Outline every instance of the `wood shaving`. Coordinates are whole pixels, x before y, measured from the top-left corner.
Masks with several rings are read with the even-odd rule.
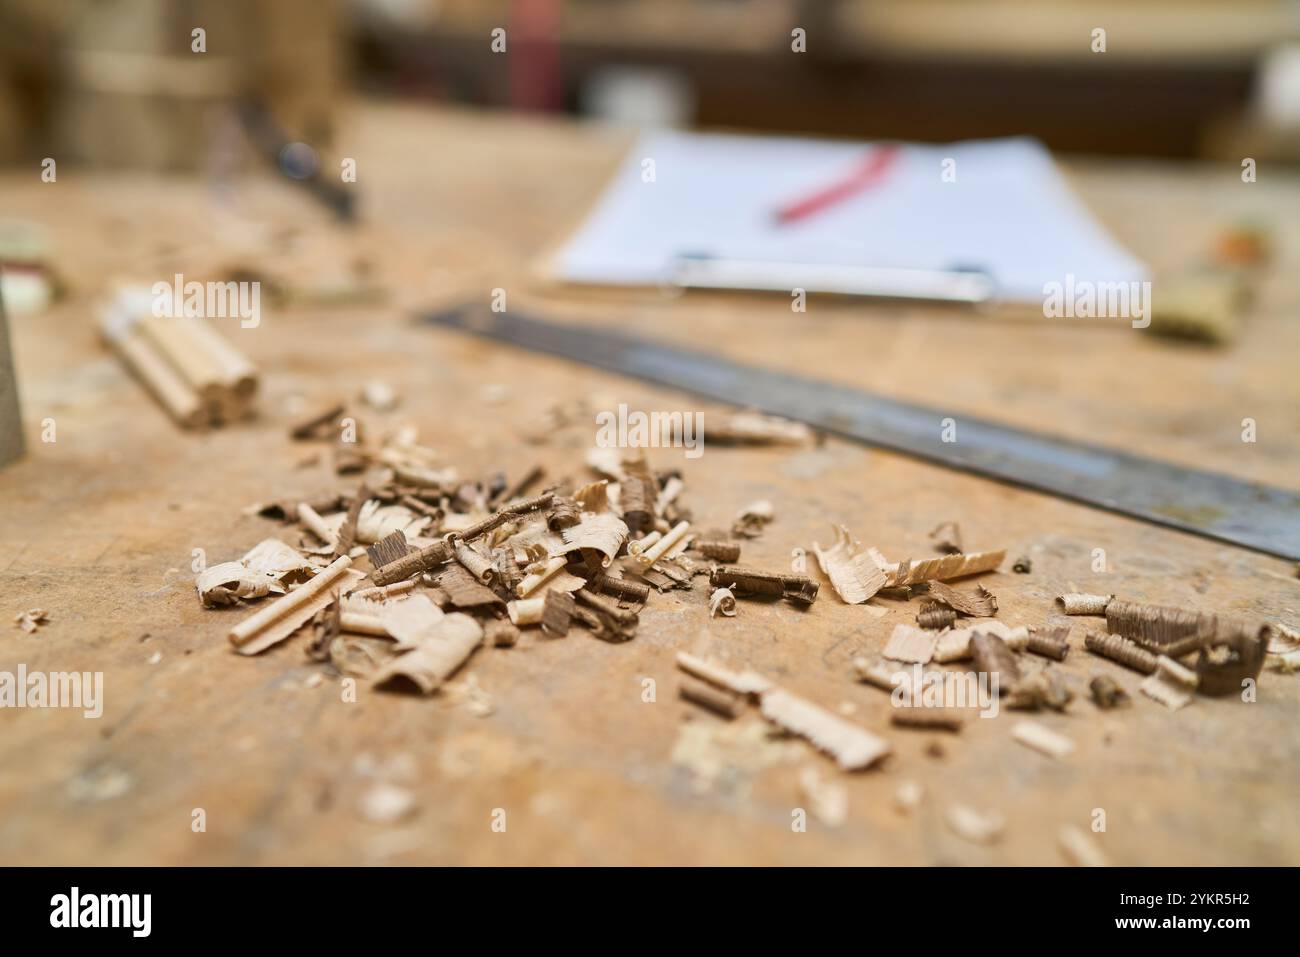
[[[736,599],[730,590],[725,588],[717,588],[712,592],[709,602],[710,617],[716,617],[719,613],[728,617],[734,617],[736,613]]]
[[[1142,682],[1140,689],[1142,693],[1164,705],[1171,710],[1178,710],[1190,703],[1198,683],[1198,677],[1196,672],[1161,654],[1157,659],[1155,672]]]
[[[972,636],[970,643],[971,652],[977,671],[991,676],[998,675],[999,687],[999,694],[1005,694],[1013,688],[1020,677],[1020,672],[1014,656],[1004,641],[995,635],[984,632],[980,632]]]
[[[400,601],[390,602],[380,607],[380,615],[388,634],[396,640],[398,650],[404,650],[417,647],[435,633],[435,629],[444,618],[446,614],[424,594],[418,594]]]
[[[773,688],[760,695],[760,711],[766,719],[787,731],[805,738],[818,748],[833,757],[842,770],[850,771],[868,768],[891,752],[891,747],[887,741],[815,704],[779,688]]]
[[[684,699],[707,709],[729,720],[739,717],[746,708],[746,696],[699,680],[687,678],[680,685],[679,694]]]
[[[239,653],[246,655],[256,654],[285,639],[308,621],[319,611],[334,601],[336,593],[348,591],[365,576],[350,567],[351,561],[346,555],[337,559],[313,578],[293,591],[277,599],[234,626],[229,633],[229,639]]]
[[[464,614],[457,612],[445,616],[420,642],[417,647],[394,658],[375,672],[372,679],[377,686],[396,685],[408,682],[424,694],[430,694],[441,686],[468,658],[483,641],[483,629],[475,619]]]
[[[709,442],[721,445],[746,445],[750,446],[771,445],[799,446],[812,444],[815,437],[813,431],[804,423],[750,411],[734,413],[709,426]]]
[[[15,626],[30,634],[35,632],[45,623],[49,621],[49,615],[45,609],[35,608],[20,613],[14,617]]]
[[[799,788],[807,802],[812,816],[826,827],[837,828],[843,825],[848,818],[849,802],[848,789],[842,782],[831,780],[823,776],[817,768],[810,766],[801,770],[799,777]]]
[[[1005,558],[1005,550],[949,555],[940,558],[901,562],[884,568],[889,586],[894,587],[928,581],[945,581],[996,570]]]
[[[759,695],[775,687],[771,681],[752,671],[735,672],[709,660],[684,652],[678,652],[676,661],[681,669],[698,678],[741,695]]]
[[[1012,736],[1017,742],[1048,756],[1059,760],[1068,757],[1075,749],[1074,743],[1067,737],[1056,732],[1037,722],[1021,721],[1012,728]]]
[[[608,480],[602,480],[582,486],[576,490],[573,497],[580,507],[582,512],[601,513],[609,510],[608,489],[609,484]]]
[[[574,614],[575,600],[572,594],[557,590],[552,590],[547,592],[544,602],[541,620],[542,631],[551,638],[561,638],[567,636]]]
[[[448,565],[437,579],[437,583],[447,593],[451,606],[458,608],[480,608],[493,605],[504,605],[504,600],[494,592],[488,588],[465,567],[457,563]]]
[[[519,631],[511,622],[495,619],[488,622],[485,628],[485,643],[498,648],[514,647],[519,641]]]
[[[771,502],[766,500],[758,500],[742,508],[736,517],[731,530],[734,537],[750,539],[758,537],[766,525],[773,521],[775,512]]]
[[[407,557],[411,551],[410,546],[403,531],[394,531],[389,535],[377,541],[366,550],[373,568],[378,569]]]
[[[356,541],[362,544],[374,543],[398,531],[404,532],[408,540],[417,537],[431,524],[431,520],[427,515],[417,514],[406,506],[400,504],[386,505],[377,500],[369,500],[363,504],[358,514],[356,528]]]
[[[934,633],[901,623],[894,628],[883,652],[885,658],[896,661],[926,664],[932,660],[938,639]]]
[[[853,540],[846,527],[839,525],[833,527],[837,541],[830,549],[822,549],[818,543],[813,542],[813,550],[820,568],[830,581],[837,594],[846,604],[863,604],[875,595],[885,584],[886,577],[872,556]]]
[[[998,812],[981,813],[965,805],[952,805],[946,812],[945,819],[950,829],[958,836],[972,843],[983,845],[991,845],[1000,839],[1006,827],[1006,818]]]
[[[928,534],[928,538],[933,542],[936,550],[943,554],[959,554],[963,553],[962,540],[959,525],[954,521],[947,521],[938,525]]]
[[[453,543],[453,555],[460,566],[481,583],[485,585],[493,581],[496,575],[496,569],[493,562],[470,545],[458,540]]]
[[[305,579],[316,571],[312,562],[291,547],[276,539],[269,538],[262,541],[237,561],[221,563],[210,567],[196,577],[196,590],[204,607],[213,607],[233,604],[240,600],[252,600],[271,594],[285,594],[287,581]]]
[[[1058,846],[1069,863],[1081,867],[1109,867],[1110,863],[1096,841],[1076,826],[1068,825],[1062,827],[1058,833]]]
[[[511,623],[517,626],[524,626],[541,623],[542,615],[545,604],[545,597],[538,598],[524,599],[512,601],[507,604],[507,610]]]
[[[1064,661],[1068,655],[1069,647],[1068,637],[1070,632],[1069,626],[1059,626],[1052,628],[1036,628],[1030,629],[1026,650],[1032,653],[1053,659],[1057,661]]]
[[[928,585],[926,593],[930,599],[945,605],[966,616],[980,618],[992,617],[999,609],[996,597],[982,586],[977,586],[976,593],[966,593],[938,581],[932,581]]]
[[[1075,593],[1059,595],[1056,599],[1066,615],[1105,615],[1107,607],[1112,599],[1113,595],[1099,595]]]
[[[629,532],[628,525],[611,513],[586,514],[578,524],[563,531],[563,539],[568,548],[579,550],[585,553],[596,552],[600,557],[601,568],[608,568],[627,540]]]
[[[917,626],[927,630],[941,630],[950,628],[956,623],[956,612],[951,608],[935,602],[924,602],[917,616]]]

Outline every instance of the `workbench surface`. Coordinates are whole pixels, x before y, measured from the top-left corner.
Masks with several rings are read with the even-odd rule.
[[[342,231],[303,192],[256,174],[223,191],[198,181],[60,170],[57,184],[40,184],[39,169],[0,176],[0,209],[48,226],[68,296],[47,313],[12,320],[29,455],[0,473],[0,670],[103,671],[106,705],[98,721],[62,709],[0,712],[0,863],[897,864],[1064,863],[1056,837],[1065,824],[1090,832],[1096,808],[1106,812],[1098,844],[1115,864],[1300,864],[1300,677],[1263,673],[1256,702],[1201,697],[1176,713],[1137,693],[1138,676],[1084,652],[1079,618],[1064,669],[1080,695],[1066,714],[1029,715],[1075,740],[1075,754],[1057,762],[1010,739],[1017,712],[972,722],[957,736],[890,728],[888,694],[852,680],[851,659],[879,653],[896,622],[913,622],[918,603],[878,599],[884,617],[841,603],[827,584],[810,610],[742,601],[735,619],[708,620],[704,589],[651,596],[635,641],[608,645],[575,628],[568,638],[479,651],[444,691],[428,699],[359,687],[356,703],[343,702],[337,677],[305,657],[301,635],[254,659],[233,654],[224,634],[247,610],[203,610],[193,588],[193,549],[212,562],[235,559],[263,538],[295,531],[244,512],[248,505],[354,486],[330,471],[328,450],[287,439],[288,422],[379,377],[402,395],[394,413],[358,412],[374,430],[407,420],[465,477],[544,464],[550,476],[579,475],[596,426],[578,423],[532,445],[520,437],[549,403],[585,401],[587,409],[705,410],[705,454],[693,461],[670,449],[652,451],[655,466],[683,468],[686,502],[703,527],[725,527],[743,504],[769,498],[777,519],[743,551],[745,564],[781,568],[840,523],[893,559],[932,555],[926,532],[947,519],[959,522],[968,549],[1007,549],[1003,571],[975,579],[998,595],[1004,622],[1036,625],[1057,617],[1053,596],[1077,589],[1216,611],[1251,611],[1300,624],[1300,584],[1290,563],[833,439],[816,448],[740,450],[708,446],[709,403],[413,323],[410,310],[507,294],[509,306],[575,322],[603,323],[948,409],[1069,436],[1300,490],[1300,268],[1300,177],[1261,168],[1258,183],[1241,184],[1237,169],[1097,162],[1066,165],[1075,185],[1108,229],[1159,271],[1199,260],[1223,224],[1258,216],[1275,224],[1279,251],[1239,341],[1217,351],[1162,342],[1118,324],[1007,320],[815,299],[801,316],[781,297],[567,293],[536,282],[535,262],[588,208],[629,140],[624,134],[559,122],[367,105],[357,107],[339,152],[356,159],[363,225]],[[202,436],[178,431],[97,340],[94,307],[114,276],[160,279],[241,264],[300,279],[335,280],[363,262],[392,295],[386,307],[265,309],[259,328],[224,330],[263,372],[259,419]],[[760,672],[890,739],[895,751],[879,768],[847,776],[801,740],[767,740],[752,713],[733,727],[677,699],[676,651],[698,651]],[[849,786],[848,822],[792,830],[792,810],[809,806],[798,780],[806,767]],[[943,817],[955,802],[1006,815],[1004,839],[979,847],[953,835]],[[367,821],[358,804],[381,781],[415,790],[417,812],[394,825]],[[1111,674],[1134,696],[1131,708],[1102,713],[1086,698],[1089,675]],[[28,607],[47,608],[51,621],[32,636],[8,622]],[[922,806],[904,816],[892,800],[904,780],[924,786]],[[492,714],[477,717],[465,688],[471,677],[493,702]],[[1011,557],[1031,556],[1032,574],[1012,574]],[[1242,443],[1242,419],[1257,421],[1258,442]],[[1100,547],[1109,570],[1092,571]]]

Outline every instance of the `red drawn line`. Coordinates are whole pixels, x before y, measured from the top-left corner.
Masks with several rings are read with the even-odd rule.
[[[784,225],[804,219],[876,185],[883,180],[901,152],[898,145],[887,145],[875,149],[845,178],[803,198],[783,206],[777,210],[775,217],[778,224]]]

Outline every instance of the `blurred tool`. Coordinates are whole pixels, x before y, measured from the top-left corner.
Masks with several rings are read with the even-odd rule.
[[[944,441],[941,425],[948,413],[846,387],[742,364],[705,353],[682,349],[583,324],[577,327],[472,306],[425,317],[431,325],[463,331],[726,402],[794,419],[833,433],[959,469],[1169,527],[1291,559],[1300,558],[1300,494],[1136,456],[1123,451],[1083,444],[964,416],[957,421],[961,441]]]
[[[291,140],[268,110],[259,101],[247,99],[239,104],[239,116],[246,132],[261,154],[286,178],[303,186],[316,198],[332,210],[343,222],[355,221],[355,193],[332,176],[327,177],[320,165],[318,153],[308,144]]]

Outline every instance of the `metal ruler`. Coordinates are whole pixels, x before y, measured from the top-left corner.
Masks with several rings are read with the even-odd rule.
[[[1289,559],[1300,559],[1300,494],[1137,456],[1130,453],[1029,432],[983,420],[903,402],[848,387],[734,362],[712,355],[589,326],[573,326],[473,306],[426,316],[424,321],[439,327],[455,329],[714,399],[802,421],[818,429],[1002,481],[1162,525]],[[952,419],[951,441],[945,441],[945,419]]]

